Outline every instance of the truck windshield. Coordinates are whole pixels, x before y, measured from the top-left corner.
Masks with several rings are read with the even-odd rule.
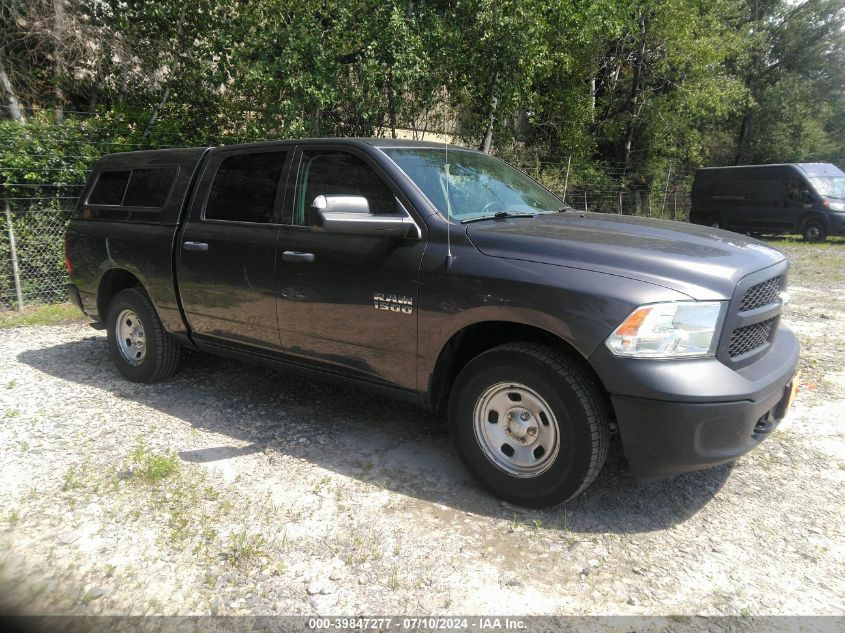
[[[456,221],[465,222],[472,219],[491,217],[515,217],[557,212],[566,206],[562,201],[531,179],[499,159],[480,153],[449,147],[447,167],[445,149],[425,148],[383,148],[384,152],[408,175],[441,213]]]
[[[811,177],[810,179],[818,194],[826,197],[845,198],[845,177]]]

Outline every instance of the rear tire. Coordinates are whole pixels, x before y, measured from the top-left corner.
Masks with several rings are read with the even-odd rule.
[[[816,218],[809,218],[804,224],[802,234],[805,240],[812,243],[817,243],[824,242],[827,237],[827,231],[824,222]]]
[[[109,306],[106,322],[109,348],[112,359],[120,372],[130,381],[142,383],[154,383],[170,377],[177,369],[181,346],[168,336],[147,294],[141,289],[131,287],[116,294]]]
[[[456,450],[465,466],[481,485],[503,500],[530,507],[547,507],[564,502],[578,495],[596,479],[607,457],[609,441],[609,409],[603,389],[586,370],[552,348],[532,343],[516,343],[499,346],[479,355],[465,366],[455,382],[449,404],[449,421]]]
[[[720,216],[715,215],[710,217],[707,224],[712,228],[718,229],[723,228],[723,225]]]

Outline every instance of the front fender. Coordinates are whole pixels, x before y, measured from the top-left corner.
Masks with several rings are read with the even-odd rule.
[[[418,384],[421,391],[426,391],[440,355],[451,339],[467,327],[491,321],[529,326],[547,332],[562,340],[587,359],[617,325],[638,306],[646,303],[689,299],[686,295],[654,284],[587,270],[486,256],[470,246],[460,246],[452,248],[456,255],[451,266],[444,271],[442,262],[446,252],[440,247],[428,249],[420,273],[420,290],[418,302]]]

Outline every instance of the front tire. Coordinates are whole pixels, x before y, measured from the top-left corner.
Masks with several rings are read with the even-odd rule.
[[[479,355],[465,366],[455,382],[449,408],[449,418],[454,444],[463,464],[481,485],[502,499],[528,507],[547,507],[564,502],[578,495],[596,479],[607,458],[609,440],[609,410],[602,388],[586,370],[552,348],[532,343],[518,343],[499,346]]]
[[[178,364],[180,353],[180,346],[168,336],[147,294],[142,289],[132,288],[118,292],[108,307],[107,324],[108,343],[111,357],[120,372],[130,381],[142,383],[153,383],[166,379],[174,373]]]
[[[824,222],[816,218],[811,218],[805,222],[802,233],[805,240],[812,243],[817,243],[824,242],[827,237],[827,231]]]

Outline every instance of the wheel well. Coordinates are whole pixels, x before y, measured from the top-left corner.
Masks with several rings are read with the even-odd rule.
[[[142,287],[140,280],[133,274],[123,269],[111,269],[104,274],[100,282],[97,295],[97,309],[99,318],[101,322],[105,321],[109,305],[116,294],[125,289],[135,287]]]
[[[570,344],[554,334],[542,329],[523,324],[496,321],[474,324],[461,330],[451,337],[440,353],[430,381],[429,402],[436,413],[440,415],[445,414],[445,407],[448,401],[452,385],[460,372],[468,362],[483,352],[503,344],[517,342],[531,342],[543,344],[558,351],[579,364],[595,378],[597,384],[602,385],[601,381],[580,353]]]
[[[824,215],[816,212],[812,212],[804,215],[800,220],[798,225],[799,231],[803,232],[807,223],[811,220],[819,220],[827,230],[827,223],[826,219]]]

